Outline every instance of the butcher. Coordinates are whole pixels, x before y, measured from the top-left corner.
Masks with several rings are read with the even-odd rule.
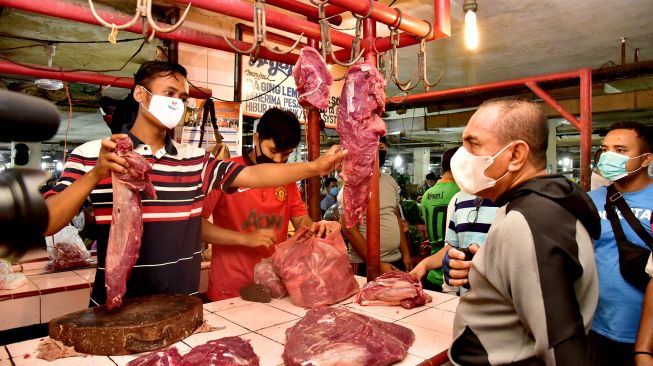
[[[231,192],[237,187],[278,187],[311,176],[328,174],[347,153],[336,146],[315,161],[295,164],[259,164],[247,167],[234,162],[220,162],[202,149],[173,141],[167,132],[178,124],[183,116],[189,89],[185,68],[179,64],[160,61],[151,61],[143,64],[135,75],[133,96],[139,105],[138,113],[133,124],[125,126],[123,133],[113,135],[108,139],[90,141],[74,149],[66,163],[60,181],[47,195],[46,204],[49,211],[49,222],[45,235],[51,235],[69,223],[88,196],[92,203],[98,227],[97,233],[98,265],[91,297],[91,306],[104,304],[106,300],[105,279],[105,267],[109,234],[113,209],[111,172],[124,173],[128,167],[127,161],[115,154],[116,140],[130,138],[136,152],[146,158],[152,166],[150,177],[156,192],[156,200],[141,193],[143,233],[138,259],[127,282],[126,297],[159,294],[194,294],[198,293],[201,255],[201,213],[204,197],[214,189]]]

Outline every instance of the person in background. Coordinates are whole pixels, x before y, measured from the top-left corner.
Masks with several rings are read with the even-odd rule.
[[[397,269],[408,271],[412,270],[412,263],[407,239],[403,232],[399,204],[400,200],[398,183],[389,175],[380,171],[379,182],[380,210],[380,251],[381,263],[380,272],[384,273]],[[338,195],[338,205],[340,221],[345,237],[349,242],[348,254],[355,275],[366,276],[366,267],[365,263],[367,242],[366,241],[366,220],[351,227],[346,227],[345,210],[343,199],[343,189]],[[381,137],[379,145],[379,165],[384,165],[387,149],[385,137]]]
[[[590,190],[594,190],[601,187],[605,187],[611,184],[611,182],[603,177],[598,166],[599,161],[602,153],[602,149],[598,148],[595,152],[593,156],[593,166],[590,182]]]
[[[640,321],[638,333],[635,345],[634,357],[636,366],[653,366],[653,280],[649,280],[645,293],[644,303],[643,303],[641,320]],[[653,257],[649,255],[646,271],[649,276],[653,278]],[[653,223],[651,228],[653,231]]]
[[[424,288],[431,290],[442,292],[443,280],[441,266],[442,259],[445,252],[441,251],[445,245],[445,234],[447,227],[447,208],[454,195],[460,191],[460,190],[453,178],[450,167],[450,162],[451,158],[458,149],[457,147],[446,150],[443,154],[441,166],[443,170],[442,178],[438,181],[425,192],[422,198],[421,205],[422,216],[426,225],[429,241],[431,246],[430,257],[434,264],[428,266],[430,270],[428,272],[425,279],[422,281]],[[419,272],[417,274],[420,279],[424,276],[421,271],[425,266],[419,267]]]
[[[435,173],[431,172],[429,172],[426,176],[424,181],[420,187],[418,192],[419,194],[416,199],[418,203],[419,202],[423,199],[423,195],[426,191],[437,183],[438,179],[438,178]]]
[[[337,179],[332,177],[327,177],[324,184],[326,190],[326,194],[320,203],[320,206],[323,216],[325,212],[337,202],[338,188],[337,183]]]
[[[289,220],[295,229],[313,225],[295,182],[276,187],[248,189],[243,187],[230,194],[215,189],[206,197],[201,215],[205,218],[202,225],[202,236],[205,241],[213,244],[207,297],[212,301],[216,301],[239,296],[240,287],[253,283],[253,271],[256,264],[274,253],[274,246],[286,240]],[[300,123],[293,113],[276,108],[271,108],[266,111],[260,119],[253,137],[254,145],[245,155],[229,160],[246,166],[270,163],[280,166],[287,162],[290,155],[300,142],[301,136]],[[212,216],[213,223],[207,220]]]
[[[634,286],[623,277],[620,266],[620,253],[616,236],[605,209],[606,196],[614,197],[618,194],[622,197],[651,240],[650,218],[653,205],[653,180],[648,174],[647,169],[653,160],[653,133],[651,128],[638,122],[617,122],[610,127],[601,147],[602,153],[597,164],[603,177],[611,182],[617,194],[608,192],[608,187],[601,187],[589,193],[601,216],[601,236],[595,243],[595,253],[600,286],[599,301],[592,325],[590,340],[597,359],[597,365],[634,365],[633,353],[641,315],[644,296],[643,290]],[[632,228],[621,212],[618,212],[618,221],[626,240],[645,249],[650,250],[643,240]],[[644,265],[636,271],[644,272]]]
[[[451,160],[452,173],[462,191],[493,201],[499,206],[484,244],[475,250],[472,261],[464,261],[465,253],[452,247],[447,253],[452,265],[455,260],[468,267],[449,271],[450,285],[470,285],[471,289],[461,297],[454,321],[453,340],[448,356],[454,365],[496,365],[513,364],[536,365],[594,365],[587,337],[598,299],[598,284],[592,238],[598,238],[600,231],[600,218],[591,200],[581,188],[561,175],[546,175],[546,152],[548,144],[548,130],[546,118],[538,105],[530,101],[504,98],[490,100],[482,104],[472,116],[463,133],[463,145]]]
[[[157,294],[183,294],[192,295],[198,292],[201,256],[201,208],[205,195],[216,189],[231,191],[240,186],[257,187],[280,186],[310,176],[328,174],[347,153],[334,147],[315,161],[295,164],[266,164],[244,167],[235,163],[218,161],[203,149],[173,141],[166,132],[182,120],[189,88],[185,69],[179,64],[159,61],[148,61],[141,66],[135,76],[134,100],[140,104],[135,123],[125,126],[122,134],[113,134],[111,138],[88,142],[74,149],[64,167],[64,171],[57,185],[45,195],[50,218],[45,235],[52,235],[68,224],[88,197],[92,203],[97,224],[97,252],[98,266],[91,295],[91,303],[98,305],[106,302],[105,275],[105,262],[113,209],[111,172],[125,173],[129,163],[115,152],[117,140],[127,138],[132,140],[135,152],[144,156],[152,165],[150,176],[157,193],[157,199],[143,199],[143,235],[138,259],[130,274],[124,298]]]

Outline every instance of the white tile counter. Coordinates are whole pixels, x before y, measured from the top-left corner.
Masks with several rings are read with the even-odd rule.
[[[305,315],[306,310],[293,305],[287,297],[267,304],[250,302],[236,298],[205,304],[204,318],[210,325],[219,329],[212,332],[195,334],[174,345],[183,354],[188,352],[191,348],[211,340],[228,336],[239,336],[250,341],[263,366],[272,366],[283,365],[282,355],[284,348],[286,329],[292,326]],[[425,306],[407,310],[397,306],[361,306],[353,302],[354,296],[334,306],[346,306],[352,310],[382,320],[396,323],[409,328],[415,333],[415,341],[404,360],[396,365],[407,366],[415,366],[446,351],[452,339],[452,325],[458,300],[456,296],[426,291],[433,297],[433,301]],[[124,365],[140,355],[118,356],[100,356],[72,357],[49,362],[36,358],[36,349],[42,338],[7,345],[5,349],[0,347],[0,366],[10,365],[12,360],[15,365],[56,365],[65,366],[93,364],[95,366],[112,365]],[[365,283],[365,278],[356,278],[361,283]]]

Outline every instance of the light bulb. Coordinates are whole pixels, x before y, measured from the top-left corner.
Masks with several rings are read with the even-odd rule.
[[[476,13],[472,10],[467,10],[465,16],[465,44],[468,49],[476,49],[478,46],[479,40],[477,23],[476,18]]]
[[[398,168],[402,166],[403,160],[401,156],[399,155],[398,154],[395,158],[394,163],[395,168]]]

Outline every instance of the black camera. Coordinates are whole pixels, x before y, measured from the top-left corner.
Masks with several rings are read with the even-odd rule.
[[[7,258],[11,256],[19,256],[32,247],[42,244],[42,238],[48,223],[48,211],[39,189],[42,183],[48,178],[48,174],[39,170],[31,169],[8,169],[0,173],[0,258]],[[56,133],[60,123],[60,114],[54,105],[46,100],[9,91],[0,90],[0,142],[22,141],[29,142],[37,142],[51,139]]]

